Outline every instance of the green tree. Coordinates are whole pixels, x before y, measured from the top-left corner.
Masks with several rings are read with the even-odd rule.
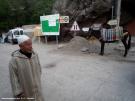
[[[20,26],[26,24],[31,24],[40,23],[40,16],[44,14],[46,15],[51,14],[52,8],[54,1],[55,0],[37,0],[39,1],[35,0],[0,0],[0,31],[5,30],[9,30],[7,29],[13,28],[17,26]]]
[[[0,0],[1,4],[0,2],[0,31],[3,31],[8,29],[8,24],[7,20],[8,20],[9,9],[8,5],[7,0]]]

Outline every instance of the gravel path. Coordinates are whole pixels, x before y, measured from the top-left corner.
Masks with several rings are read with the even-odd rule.
[[[45,100],[46,101],[134,101],[135,99],[135,63],[127,59],[123,62],[124,58],[120,55],[119,54],[119,59],[115,59],[117,55],[113,55],[106,53],[106,55],[104,56],[99,56],[97,53],[93,54],[78,52],[73,52],[71,51],[67,52],[63,50],[59,49],[57,49],[57,46],[53,44],[48,45],[42,44],[37,44],[37,43],[33,45],[34,49],[38,52],[42,67],[42,88]],[[8,63],[10,59],[10,54],[19,47],[16,45],[4,44],[0,44],[0,54],[1,52],[0,61],[0,98],[5,97],[12,97],[12,95],[9,78],[8,67]],[[2,100],[5,101],[9,101],[7,100]]]

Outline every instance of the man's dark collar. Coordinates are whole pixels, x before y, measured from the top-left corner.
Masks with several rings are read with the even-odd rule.
[[[32,53],[21,51],[23,50],[19,50],[19,52],[26,56],[26,57],[31,58],[32,54]]]

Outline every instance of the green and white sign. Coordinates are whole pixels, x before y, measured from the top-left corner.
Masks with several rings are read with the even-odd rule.
[[[59,35],[60,26],[59,19],[59,14],[54,14],[54,15],[40,16],[41,26],[41,30],[44,36],[45,35]]]

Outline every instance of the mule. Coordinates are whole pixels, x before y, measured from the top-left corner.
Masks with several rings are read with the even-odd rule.
[[[102,28],[98,30],[93,30],[95,29],[91,28],[90,29],[88,32],[89,38],[92,36],[96,37],[100,42],[101,44],[100,55],[104,55],[104,51],[105,43],[112,43],[117,41],[119,40],[108,41],[103,39],[102,33],[101,29],[102,31]],[[124,46],[125,50],[124,55],[122,56],[126,57],[128,53],[129,48],[130,50],[131,44],[131,34],[125,29],[124,28],[123,33],[120,37],[120,39],[122,42]]]

